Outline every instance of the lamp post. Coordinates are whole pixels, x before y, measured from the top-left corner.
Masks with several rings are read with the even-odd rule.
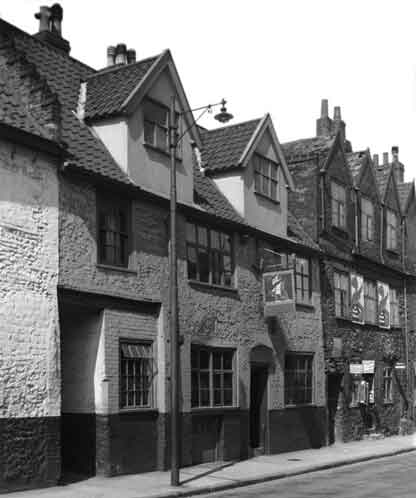
[[[170,173],[170,241],[169,264],[169,323],[171,347],[171,379],[170,383],[171,391],[171,483],[174,487],[179,485],[179,463],[180,459],[179,450],[179,427],[180,423],[179,416],[179,359],[178,322],[178,306],[177,265],[177,256],[176,251],[177,247],[176,236],[176,207],[177,203],[176,180],[176,150],[178,145],[184,136],[195,123],[207,112],[211,112],[213,107],[221,105],[220,111],[214,118],[223,123],[227,122],[234,117],[227,112],[225,99],[216,104],[212,104],[180,113],[175,112],[176,98],[172,95],[170,104],[169,121],[169,143],[171,168]],[[176,116],[203,109],[203,113],[179,136],[177,134]]]

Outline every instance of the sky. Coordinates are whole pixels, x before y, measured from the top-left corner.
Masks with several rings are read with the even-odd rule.
[[[315,121],[319,116],[321,99],[328,98],[331,115],[335,106],[341,106],[342,117],[346,123],[346,133],[355,151],[370,148],[371,154],[390,152],[393,145],[400,146],[399,158],[405,165],[405,180],[416,178],[416,30],[414,26],[414,3],[410,0],[350,0],[341,2],[337,0],[145,0],[60,0],[64,10],[63,36],[70,41],[72,56],[98,69],[106,65],[106,46],[122,43],[136,50],[138,59],[157,54],[168,47],[171,51],[191,106],[197,107],[226,98],[229,110],[238,122],[271,114],[280,142],[315,136]],[[30,33],[38,31],[38,21],[33,17],[41,5],[52,5],[46,0],[0,0],[0,17]],[[200,123],[208,128],[214,128],[218,123],[208,114]]]

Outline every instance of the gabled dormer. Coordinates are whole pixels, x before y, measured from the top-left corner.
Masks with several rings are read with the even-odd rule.
[[[294,185],[278,140],[270,115],[266,114],[263,118],[203,132],[202,137],[203,144],[202,165],[206,175],[210,176],[238,213],[250,225],[266,232],[283,237],[287,237],[287,201],[288,189],[293,189]]]
[[[170,165],[168,136],[169,110],[173,96],[175,100],[175,123],[178,127],[178,135],[185,134],[177,149],[177,195],[178,201],[193,204],[193,152],[191,143],[201,146],[198,130],[194,125],[193,117],[183,88],[172,57],[168,49],[159,55],[136,62],[131,50],[127,51],[125,45],[118,45],[115,49],[114,60],[108,67],[88,78],[81,86],[78,114],[100,139],[121,168],[133,182],[142,188],[169,197],[169,185]]]

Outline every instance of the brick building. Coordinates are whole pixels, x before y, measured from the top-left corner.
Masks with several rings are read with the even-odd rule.
[[[39,32],[34,37],[1,20],[0,73],[5,112],[0,116],[2,129],[14,130],[1,146],[2,168],[6,170],[7,188],[1,187],[1,250],[6,261],[16,262],[0,281],[6,304],[1,306],[2,378],[6,379],[2,392],[0,482],[4,489],[56,482],[64,471],[109,475],[168,468],[169,464],[169,398],[168,273],[169,161],[167,145],[167,109],[171,95],[176,95],[178,124],[185,135],[177,151],[179,320],[181,380],[181,465],[213,460],[243,458],[255,453],[317,447],[325,443],[325,381],[319,269],[319,247],[288,209],[288,193],[295,188],[270,117],[208,131],[196,126],[170,52],[135,62],[135,53],[122,45],[108,48],[109,66],[98,72],[69,56],[70,45],[61,35],[62,9],[41,7]],[[265,317],[263,274],[277,271],[286,272],[288,304]],[[283,296],[284,287],[276,287],[272,294]],[[16,221],[9,225],[11,208]]]
[[[409,239],[412,235],[413,223],[408,217],[413,215],[413,184],[403,184],[403,166],[395,155],[391,164],[386,154],[382,165],[372,159],[368,151],[353,151],[350,143],[346,140],[345,125],[341,118],[340,108],[335,107],[334,120],[328,117],[328,102],[323,100],[321,116],[317,121],[316,137],[290,142],[282,146],[297,188],[289,200],[289,207],[303,222],[303,226],[324,253],[321,268],[323,329],[325,344],[328,422],[328,442],[355,440],[372,433],[396,434],[401,428],[401,418],[410,415],[411,397],[411,381],[410,359],[414,357],[413,329],[409,326],[407,289],[413,280],[407,258],[412,256],[412,245]]]

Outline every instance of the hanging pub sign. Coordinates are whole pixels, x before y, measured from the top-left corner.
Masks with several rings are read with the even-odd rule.
[[[351,294],[351,320],[356,323],[363,324],[364,322],[364,280],[362,275],[351,273],[350,281],[351,283],[350,296]]]
[[[383,328],[390,329],[390,309],[389,288],[388,284],[378,281],[377,284],[377,291],[378,313],[378,325]]]
[[[294,280],[294,274],[293,270],[282,270],[280,271],[268,272],[263,274],[263,287],[264,309],[264,316],[275,316],[282,312],[295,311]]]

